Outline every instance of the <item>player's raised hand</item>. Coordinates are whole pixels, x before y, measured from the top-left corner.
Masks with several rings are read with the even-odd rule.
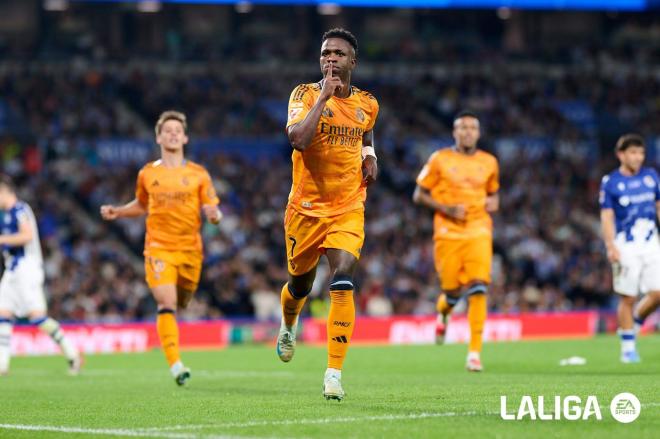
[[[364,158],[362,163],[363,177],[363,181],[366,186],[368,186],[373,183],[377,179],[378,173],[377,161],[375,157],[369,155]]]
[[[213,224],[218,224],[223,217],[222,213],[216,205],[206,204],[202,206],[202,210],[207,220]]]
[[[114,220],[118,218],[118,212],[116,207],[112,205],[103,205],[100,209],[100,213],[103,219],[109,221],[110,221]]]
[[[335,93],[339,89],[343,86],[343,84],[340,78],[336,76],[333,76],[332,68],[334,64],[330,63],[327,66],[326,74],[321,92],[319,98],[326,101],[330,99]]]
[[[450,205],[444,207],[442,213],[450,218],[458,221],[462,221],[466,219],[466,209],[464,205]]]

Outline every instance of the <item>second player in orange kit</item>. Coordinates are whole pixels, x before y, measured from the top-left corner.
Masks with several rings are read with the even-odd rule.
[[[183,113],[172,111],[162,113],[156,125],[156,140],[161,149],[161,159],[145,165],[138,174],[134,200],[122,206],[105,205],[101,207],[101,214],[105,220],[114,220],[118,218],[146,216],[146,231],[144,252],[146,280],[158,305],[157,330],[171,373],[177,384],[184,385],[190,378],[190,369],[183,365],[179,351],[179,333],[176,315],[177,308],[186,308],[197,288],[202,268],[203,254],[200,230],[202,211],[210,222],[217,224],[222,216],[218,208],[219,201],[211,179],[205,168],[184,158],[184,146],[188,142],[186,117]]]
[[[417,185],[413,198],[415,203],[428,207],[434,211],[434,231],[435,263],[441,284],[441,293],[437,302],[438,317],[437,340],[440,344],[444,339],[449,315],[462,296],[466,296],[468,301],[468,317],[471,333],[466,368],[471,371],[481,371],[482,334],[487,312],[486,294],[491,280],[492,246],[492,220],[490,214],[499,209],[499,172],[496,158],[487,152],[477,149],[480,132],[479,120],[474,113],[464,112],[455,117],[453,133],[455,145],[433,153],[417,178]]]

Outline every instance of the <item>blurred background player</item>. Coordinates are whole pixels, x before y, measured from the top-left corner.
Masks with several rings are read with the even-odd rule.
[[[0,375],[6,375],[10,369],[12,322],[14,317],[27,317],[29,322],[51,337],[60,347],[69,364],[69,374],[78,375],[82,364],[82,358],[78,350],[65,336],[57,320],[47,316],[47,308],[43,290],[44,274],[41,246],[36,219],[30,206],[17,198],[13,182],[10,177],[2,175],[0,179],[0,209],[3,213],[0,241],[3,250],[5,269],[0,282]]]
[[[417,185],[413,197],[415,203],[430,208],[435,212],[434,225],[435,264],[441,283],[441,292],[437,304],[438,317],[437,342],[442,343],[450,313],[463,294],[468,297],[468,317],[471,334],[466,368],[470,371],[482,371],[480,355],[482,347],[482,334],[487,312],[486,294],[491,277],[492,245],[492,220],[490,214],[499,209],[499,174],[497,159],[489,153],[477,149],[477,143],[480,137],[480,124],[476,115],[469,112],[462,112],[455,117],[453,130],[454,146],[436,151],[430,157],[417,178]]]
[[[327,325],[328,362],[324,380],[323,393],[326,398],[341,400],[345,394],[341,385],[341,371],[354,328],[355,314],[353,276],[364,240],[364,206],[366,198],[366,187],[377,178],[377,170],[373,132],[379,108],[376,99],[370,94],[351,85],[351,74],[356,65],[358,45],[354,35],[343,29],[336,28],[325,33],[322,38],[320,65],[324,79],[317,83],[299,85],[291,93],[288,110],[287,132],[292,147],[293,181],[285,216],[285,235],[287,250],[289,279],[282,289],[281,298],[283,319],[277,342],[277,353],[282,361],[289,362],[294,354],[297,319],[306,299],[312,288],[321,254],[325,254],[329,261],[332,278],[329,286],[331,302]]]
[[[626,363],[640,363],[640,358],[635,346],[636,329],[640,328],[645,318],[655,310],[660,302],[660,246],[656,222],[660,211],[660,180],[656,171],[649,167],[642,167],[645,157],[645,143],[643,138],[636,134],[626,134],[618,140],[615,151],[621,166],[602,178],[599,200],[601,208],[601,225],[608,258],[612,265],[614,291],[620,296],[617,311],[621,344],[621,362]],[[634,303],[640,293],[645,295],[633,312]]]
[[[221,213],[218,208],[219,201],[211,179],[205,168],[184,158],[184,145],[188,144],[186,115],[175,111],[166,111],[160,115],[155,128],[156,140],[161,150],[161,159],[147,164],[141,170],[138,175],[134,200],[122,206],[105,205],[100,208],[102,217],[107,220],[147,215],[145,245],[144,249],[146,280],[158,305],[157,328],[160,340],[173,377],[178,385],[184,385],[190,377],[190,369],[183,365],[179,351],[179,333],[175,313],[178,308],[186,308],[198,286],[203,260],[200,209],[211,223],[216,224],[221,220]]]

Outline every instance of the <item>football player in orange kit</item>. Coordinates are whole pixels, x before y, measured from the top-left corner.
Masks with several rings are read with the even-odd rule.
[[[471,333],[466,367],[470,371],[481,371],[482,334],[487,312],[486,292],[491,279],[492,245],[492,220],[490,214],[499,209],[499,173],[497,159],[489,153],[476,149],[480,134],[480,125],[477,116],[470,112],[461,112],[454,120],[453,134],[456,144],[452,147],[439,150],[433,153],[417,178],[417,185],[413,197],[413,201],[434,211],[435,266],[440,278],[442,291],[437,302],[438,318],[437,336],[439,344],[443,341],[449,314],[463,294],[468,297],[468,317]]]
[[[184,158],[184,145],[188,143],[186,115],[175,111],[166,111],[160,115],[155,128],[156,140],[161,150],[161,159],[146,164],[138,174],[135,199],[123,206],[103,205],[100,210],[104,220],[114,220],[118,218],[146,216],[145,259],[146,280],[158,305],[157,330],[172,375],[178,385],[183,385],[190,379],[190,371],[181,361],[179,350],[179,332],[175,314],[178,308],[186,308],[197,288],[201,272],[203,258],[200,210],[211,223],[217,224],[223,216],[218,208],[219,201],[211,179],[205,168]]]
[[[373,132],[379,109],[376,99],[370,94],[351,85],[351,75],[357,61],[357,39],[345,29],[333,29],[323,34],[319,65],[324,78],[320,82],[299,85],[291,93],[288,110],[287,133],[292,147],[293,181],[285,216],[285,235],[287,251],[289,280],[282,289],[281,298],[283,318],[277,342],[277,353],[282,361],[289,362],[294,354],[298,316],[311,290],[320,256],[324,253],[329,261],[332,277],[329,289],[331,302],[327,326],[328,360],[323,387],[323,394],[326,399],[341,400],[344,396],[341,380],[341,371],[353,331],[355,316],[353,276],[364,240],[364,212],[367,186],[378,177]]]

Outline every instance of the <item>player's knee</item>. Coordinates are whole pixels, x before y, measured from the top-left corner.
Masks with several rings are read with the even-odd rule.
[[[292,282],[288,282],[287,286],[289,293],[293,298],[298,300],[302,299],[306,297],[311,293],[313,282],[297,282],[299,283]]]
[[[176,314],[176,307],[174,306],[160,306],[159,304],[157,314],[161,315],[164,314]]]
[[[445,295],[445,300],[448,306],[453,307],[460,301],[461,295],[461,290],[459,289],[455,289],[453,290],[447,290],[443,291]]]
[[[333,278],[330,283],[330,288],[329,286],[330,291],[344,291],[353,290],[354,288],[353,280],[351,275],[345,273],[341,273],[337,272]]]
[[[488,285],[484,282],[480,281],[476,281],[476,282],[471,283],[465,291],[464,295],[467,297],[478,294],[486,294],[488,291]]]
[[[620,295],[619,306],[621,307],[630,308],[634,305],[636,301],[636,297],[634,296]]]
[[[41,325],[49,319],[46,315],[30,315],[29,317],[29,321],[31,325],[35,325],[37,326]]]
[[[181,288],[178,288],[177,293],[177,307],[180,309],[184,309],[188,306],[192,299],[194,295],[194,289],[193,291]]]

